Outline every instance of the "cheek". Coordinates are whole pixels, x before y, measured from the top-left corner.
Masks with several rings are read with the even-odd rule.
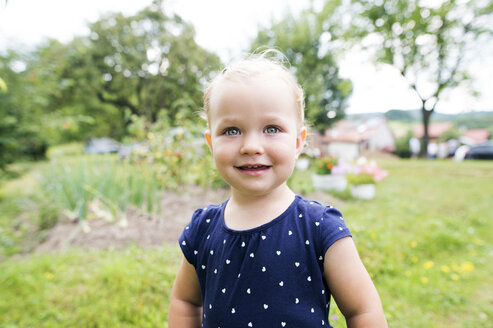
[[[294,138],[287,138],[284,140],[281,141],[283,142],[278,142],[272,145],[271,149],[270,147],[270,152],[271,156],[282,161],[294,161],[296,158],[296,139]]]

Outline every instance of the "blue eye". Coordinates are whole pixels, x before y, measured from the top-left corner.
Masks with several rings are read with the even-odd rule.
[[[265,128],[264,132],[268,134],[275,134],[281,131],[280,130],[278,127],[273,126],[269,126]]]
[[[229,128],[225,129],[223,133],[226,135],[230,135],[232,136],[241,134],[240,133],[240,132],[238,128],[230,127],[232,128]]]

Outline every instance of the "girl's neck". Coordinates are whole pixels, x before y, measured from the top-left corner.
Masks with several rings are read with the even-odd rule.
[[[275,191],[265,195],[248,195],[232,190],[232,194],[230,199],[227,204],[224,215],[225,225],[234,230],[245,230],[252,229],[267,223],[279,216],[288,208],[295,198],[295,194],[286,184],[276,189]]]

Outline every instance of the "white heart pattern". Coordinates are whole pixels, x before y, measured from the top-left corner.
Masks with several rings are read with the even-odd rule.
[[[264,306],[264,309],[268,309],[269,306],[266,304],[262,305]]]

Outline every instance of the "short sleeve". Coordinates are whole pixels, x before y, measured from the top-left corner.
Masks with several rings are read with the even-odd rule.
[[[196,239],[200,223],[201,218],[203,213],[203,209],[197,209],[194,213],[190,222],[184,228],[182,233],[178,239],[181,249],[185,257],[189,263],[195,266],[196,264],[196,258],[194,255],[194,242]]]
[[[322,243],[321,247],[323,252],[322,254],[325,254],[328,248],[335,242],[340,239],[345,237],[352,236],[351,232],[346,225],[343,217],[340,211],[333,207],[329,206],[326,207],[321,219],[320,220],[320,239]]]

